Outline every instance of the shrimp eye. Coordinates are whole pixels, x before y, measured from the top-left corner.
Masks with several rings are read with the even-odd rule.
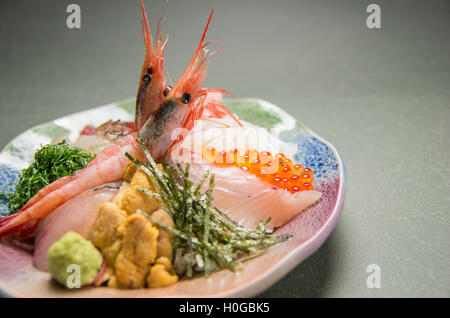
[[[191,96],[190,94],[185,92],[185,94],[184,92],[181,98],[181,101],[186,104],[188,104],[191,100]]]
[[[165,88],[167,89],[164,89],[163,93],[166,98],[169,92],[172,88],[170,85]]]
[[[143,79],[142,79],[144,83],[148,84],[152,81],[151,80],[150,74],[146,73],[143,77]]]
[[[149,75],[150,73],[150,76],[153,72],[152,68],[150,66],[147,70]]]

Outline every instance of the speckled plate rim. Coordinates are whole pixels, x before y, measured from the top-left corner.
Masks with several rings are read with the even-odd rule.
[[[217,298],[238,297],[252,297],[257,295],[267,289],[278,281],[296,266],[297,266],[304,260],[319,249],[336,225],[342,211],[345,198],[345,191],[347,175],[346,167],[340,154],[334,146],[302,123],[302,127],[308,134],[322,142],[332,151],[336,158],[338,166],[339,185],[335,204],[333,210],[323,225],[309,238],[286,254],[278,264],[257,277],[253,280],[231,290],[226,290],[213,296]],[[243,100],[255,100],[267,103],[274,106],[279,114],[281,113],[289,117],[294,118],[278,106],[272,104],[258,98],[246,98]],[[95,107],[87,110],[74,113],[61,117],[60,119],[73,115],[81,114],[93,109],[110,106],[111,104]],[[4,291],[0,287],[0,297],[16,297]],[[1,153],[15,140],[25,133],[25,131],[11,140],[0,152]],[[38,125],[29,129],[30,130],[41,125]],[[195,296],[190,297],[199,298]]]

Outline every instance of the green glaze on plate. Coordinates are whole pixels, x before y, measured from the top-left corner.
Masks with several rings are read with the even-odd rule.
[[[131,99],[131,98],[119,102],[117,103],[117,107],[124,109],[125,111],[134,116],[135,112],[136,99],[134,98]]]
[[[13,144],[11,143],[7,145],[4,150],[5,151],[11,154],[12,156],[17,157],[22,159],[22,150]]]
[[[32,129],[32,132],[36,134],[46,136],[53,139],[68,132],[68,130],[52,122],[51,122],[37,126],[36,127]]]

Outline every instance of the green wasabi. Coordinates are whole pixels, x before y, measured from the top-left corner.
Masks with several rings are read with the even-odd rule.
[[[96,278],[103,266],[103,258],[100,252],[94,246],[91,242],[85,239],[77,233],[69,231],[59,240],[52,245],[48,252],[48,267],[50,272],[54,279],[67,288],[78,288],[82,286],[93,282]]]

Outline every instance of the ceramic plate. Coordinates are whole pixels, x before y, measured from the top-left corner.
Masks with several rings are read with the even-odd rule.
[[[282,140],[296,149],[295,161],[313,169],[315,176],[314,187],[323,194],[319,203],[301,213],[276,231],[277,234],[290,233],[293,238],[271,249],[265,254],[246,263],[234,273],[224,270],[213,274],[208,278],[198,278],[191,280],[183,280],[176,284],[165,288],[130,290],[121,290],[106,288],[86,288],[74,290],[66,290],[52,281],[48,273],[39,271],[33,267],[31,254],[25,251],[0,242],[0,291],[4,296],[23,297],[246,297],[256,295],[273,284],[320,247],[335,226],[342,209],[345,186],[345,167],[339,154],[335,148],[278,107],[264,100],[250,98],[225,100],[224,104],[241,119],[265,128],[278,128]],[[76,138],[84,126],[88,124],[96,126],[110,119],[133,121],[135,100],[132,99],[110,104],[67,116],[33,128],[23,133],[11,141],[0,154],[0,190],[12,191],[21,170],[32,161],[34,152],[41,146],[56,139],[67,138],[72,141]],[[0,214],[6,214],[7,210],[3,202],[0,206]]]

